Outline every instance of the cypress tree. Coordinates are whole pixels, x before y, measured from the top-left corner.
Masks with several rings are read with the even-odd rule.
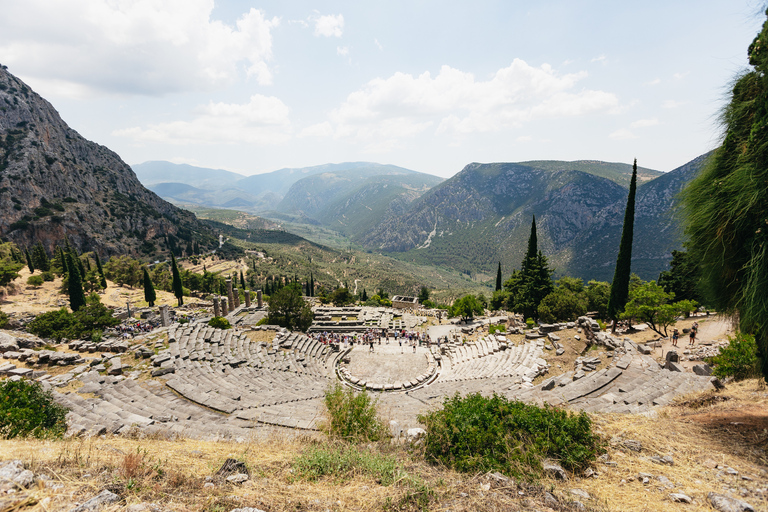
[[[244,271],[240,270],[240,284],[243,288],[246,286],[246,282],[244,278],[243,272]]]
[[[537,241],[537,235],[535,219],[535,214],[532,219],[531,229],[528,242],[528,246],[526,254],[522,263],[522,269],[524,272],[526,268],[534,264],[537,257],[538,250]]]
[[[495,291],[500,291],[502,288],[502,274],[501,263],[499,260],[496,279]]]
[[[27,265],[31,273],[34,273],[35,269],[29,251],[25,247],[24,253]]]
[[[59,258],[61,262],[62,270],[62,274],[64,275],[68,275],[69,273],[69,267],[66,255],[67,255],[61,247],[58,247]]]
[[[183,306],[183,287],[181,278],[175,257],[173,253],[171,253],[172,286],[172,290],[174,294],[178,301],[178,306]]]
[[[366,302],[368,299],[367,293],[365,289],[363,289],[361,299],[362,302]]]
[[[86,300],[82,285],[82,281],[77,264],[72,259],[72,254],[66,254],[67,266],[69,270],[68,279],[68,289],[70,301],[70,307],[74,313],[82,307],[86,305]]]
[[[620,313],[624,310],[628,297],[631,272],[631,260],[636,189],[637,185],[637,161],[635,157],[625,215],[621,239],[608,305],[608,316],[614,321],[613,328],[615,332],[616,321]]]
[[[50,261],[46,252],[42,245],[42,243],[38,241],[39,242],[35,245],[31,254],[34,267],[44,272],[50,271]]]
[[[143,276],[144,296],[146,301],[150,307],[153,307],[156,299],[156,293],[150,276],[146,267],[143,267]]]
[[[78,257],[76,253],[73,253],[73,258],[76,262],[79,269],[80,274],[81,278],[85,276],[86,274],[86,270],[82,259]]]
[[[102,265],[98,252],[95,252],[95,259],[98,272],[100,276],[100,280],[102,288],[105,289],[107,288],[107,282],[104,273]]]
[[[313,273],[311,273],[310,280],[310,286],[309,295],[310,297],[314,297],[315,293],[315,285],[313,275]]]

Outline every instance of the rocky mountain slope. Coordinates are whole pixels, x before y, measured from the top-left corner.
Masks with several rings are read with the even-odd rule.
[[[532,214],[537,218],[539,246],[549,258],[559,274],[567,274],[588,279],[611,280],[613,272],[628,190],[613,180],[578,170],[549,168],[545,169],[522,163],[473,164],[423,195],[402,215],[388,218],[373,230],[356,239],[365,246],[388,252],[400,252],[405,259],[444,266],[472,273],[492,275],[499,260],[507,272],[519,266],[526,245]],[[646,279],[656,279],[661,270],[666,270],[672,250],[681,247],[676,218],[670,211],[676,194],[699,170],[705,159],[705,155],[681,167],[641,185],[638,190],[633,258],[633,270]]]
[[[0,236],[28,247],[39,240],[50,250],[67,237],[81,251],[97,250],[103,255],[130,253],[152,256],[168,250],[169,246],[184,245],[195,240],[202,248],[216,245],[211,230],[197,221],[193,214],[179,209],[143,187],[130,167],[109,149],[87,140],[66,125],[52,105],[2,67],[0,71]]]

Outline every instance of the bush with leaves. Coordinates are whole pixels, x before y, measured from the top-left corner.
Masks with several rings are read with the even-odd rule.
[[[298,285],[292,284],[281,289],[272,295],[269,299],[269,323],[275,325],[279,325],[288,329],[294,329],[305,331],[312,323],[314,316],[310,307],[304,300]]]
[[[0,310],[0,329],[4,329],[8,328],[10,323],[8,315],[4,312]]]
[[[465,295],[454,302],[449,311],[450,316],[454,317],[458,316],[465,321],[471,320],[476,315],[482,314],[484,310],[482,304],[477,296],[469,295]]]
[[[654,281],[649,282],[642,282],[637,286],[630,289],[628,301],[623,313],[619,316],[623,319],[634,319],[644,322],[654,331],[662,336],[668,336],[668,327],[674,323],[678,317],[696,309],[697,304],[693,301],[685,300],[672,303],[674,293],[668,293]]]
[[[59,437],[66,432],[66,409],[54,401],[52,394],[43,390],[40,384],[36,382],[6,380],[0,383],[0,436],[6,439],[17,437]]]
[[[494,394],[490,399],[477,393],[462,397],[457,394],[445,400],[441,409],[419,416],[419,421],[426,426],[425,456],[428,461],[445,465],[462,472],[481,473],[497,471],[522,479],[533,479],[541,472],[543,459],[555,459],[566,469],[573,471],[586,468],[602,450],[602,442],[599,436],[593,432],[590,418],[583,412],[578,414],[546,405],[542,408],[515,401],[509,401],[506,397]]]
[[[88,297],[87,304],[74,313],[69,313],[66,308],[63,308],[38,315],[27,325],[27,331],[43,338],[52,338],[59,341],[64,338],[75,339],[91,339],[96,334],[102,333],[103,329],[117,325],[120,321],[112,316],[112,311],[99,302],[98,295],[94,293]]]
[[[208,325],[211,327],[219,329],[228,329],[232,328],[231,324],[226,318],[219,316],[215,316],[209,320]]]
[[[44,282],[44,278],[40,275],[31,275],[27,280],[27,285],[34,287],[41,287]]]
[[[719,348],[719,354],[708,359],[708,363],[713,366],[713,374],[718,377],[732,377],[736,380],[741,380],[760,376],[760,368],[756,341],[753,335],[737,332],[735,337],[729,337],[730,345]]]
[[[383,422],[378,416],[377,403],[365,390],[358,392],[343,386],[338,382],[325,392],[324,402],[326,413],[326,423],[322,426],[328,436],[353,442],[368,441],[377,441],[383,439],[387,433],[387,429]]]

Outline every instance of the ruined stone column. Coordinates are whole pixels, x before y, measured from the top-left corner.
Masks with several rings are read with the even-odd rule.
[[[234,306],[235,308],[239,308],[240,306],[240,300],[239,291],[236,287],[233,292],[234,296]]]
[[[231,278],[227,278],[226,281],[227,288],[228,294],[228,303],[231,311],[233,307],[235,302],[234,300],[233,287]]]
[[[216,317],[220,317],[221,315],[221,311],[220,306],[219,297],[215,295],[213,299],[213,303],[214,315]]]
[[[227,316],[229,312],[228,307],[228,303],[227,298],[223,297],[221,298],[221,302],[222,312],[223,312],[222,316]]]
[[[163,327],[168,327],[170,324],[170,319],[168,309],[168,305],[162,305],[158,308],[160,309],[161,325]]]
[[[251,306],[250,290],[246,289],[244,291],[245,300],[245,304],[247,308],[250,308]]]
[[[257,304],[258,308],[263,308],[263,301],[262,294],[262,290],[257,290]]]

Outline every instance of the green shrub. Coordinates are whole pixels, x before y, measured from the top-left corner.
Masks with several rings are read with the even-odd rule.
[[[40,337],[60,340],[64,338],[75,339],[92,339],[96,335],[101,335],[103,329],[117,325],[120,321],[113,317],[111,310],[97,300],[93,300],[94,295],[98,298],[97,294],[91,294],[87,304],[74,313],[67,312],[67,308],[63,308],[38,315],[27,326],[27,331]]]
[[[220,329],[229,329],[232,327],[230,323],[226,318],[218,316],[219,317],[214,317],[209,320],[208,325],[215,328]]]
[[[532,329],[535,325],[536,324],[534,320],[532,318],[528,318],[527,320],[526,318],[526,324],[529,329]]]
[[[741,380],[749,378],[758,377],[760,373],[759,361],[757,353],[757,345],[753,335],[738,332],[735,337],[729,337],[730,342],[728,346],[719,348],[719,354],[708,359],[708,363],[713,366],[713,374],[718,377],[732,377],[736,380]]]
[[[599,437],[593,433],[591,421],[585,413],[576,414],[549,406],[539,407],[509,400],[496,394],[490,399],[478,394],[472,394],[462,398],[457,393],[454,397],[445,399],[442,409],[420,416],[419,421],[426,425],[425,456],[428,461],[443,464],[462,472],[481,473],[497,471],[519,478],[533,479],[540,473],[542,460],[546,458],[557,460],[565,469],[574,470],[585,468],[601,452],[602,443]]]
[[[66,409],[55,402],[50,392],[44,391],[39,383],[23,381],[14,382],[6,380],[0,384],[0,436],[6,439],[17,437],[59,437],[66,432]]]
[[[55,277],[53,272],[49,271],[45,271],[41,273],[42,280],[46,282],[51,282],[53,281]]]
[[[4,329],[8,328],[10,321],[9,323],[9,318],[7,314],[5,312],[1,311],[0,312],[0,329]]]
[[[506,326],[502,324],[489,324],[489,334],[499,333],[503,333],[502,334],[506,332]]]
[[[27,285],[34,286],[32,287],[37,287],[42,286],[42,285],[44,281],[43,277],[40,275],[31,275],[27,280]]]
[[[385,437],[387,430],[382,420],[378,417],[377,404],[366,391],[356,392],[336,382],[325,394],[324,403],[326,410],[326,422],[322,427],[330,437],[351,441],[377,441]]]

